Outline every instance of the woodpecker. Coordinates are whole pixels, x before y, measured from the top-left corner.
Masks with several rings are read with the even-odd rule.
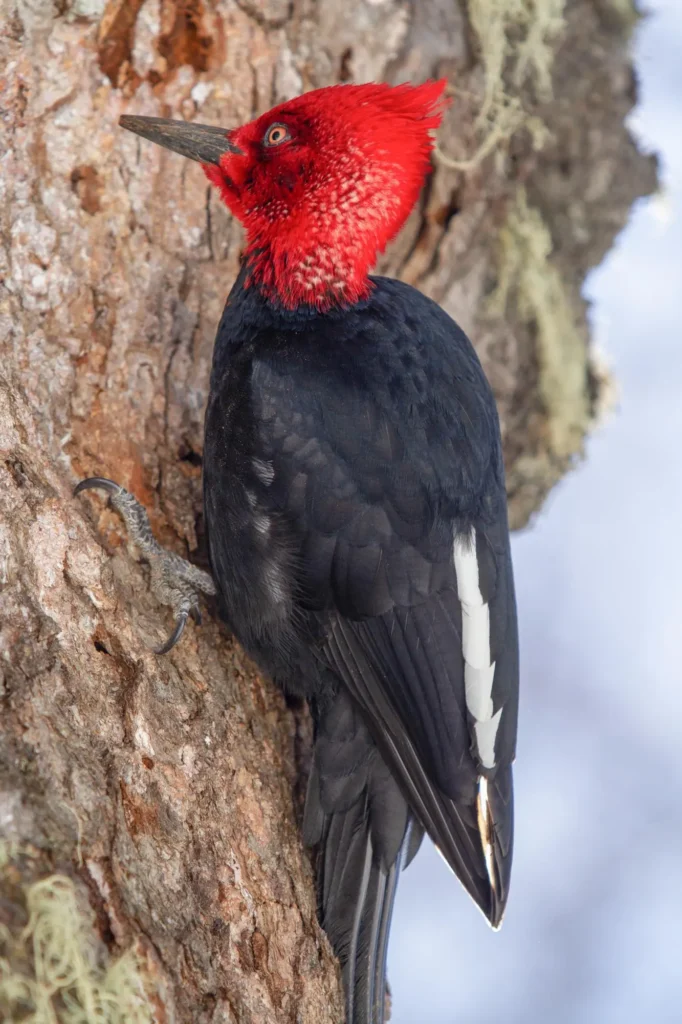
[[[377,256],[401,227],[416,202],[430,165],[432,134],[442,120],[444,80],[417,85],[340,85],[306,93],[233,130],[147,117],[122,116],[122,127],[198,162],[246,233],[245,255],[217,332],[205,424],[203,475],[211,577],[161,550],[151,536],[144,511],[124,489],[104,478],[91,478],[78,487],[104,486],[151,561],[162,598],[175,606],[179,622],[164,651],[176,641],[189,614],[198,614],[198,592],[215,590],[226,623],[260,668],[288,692],[307,698],[313,714],[315,742],[304,816],[304,839],[317,849],[320,920],[342,965],[348,1024],[384,1024],[386,951],[397,880],[427,834],[494,928],[500,924],[509,891],[513,829],[512,776],[518,705],[518,640],[500,432],[494,397],[472,345],[460,327],[435,302],[398,280],[369,275]]]

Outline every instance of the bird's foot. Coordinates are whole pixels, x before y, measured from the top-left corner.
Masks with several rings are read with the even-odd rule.
[[[93,477],[81,481],[75,489],[74,496],[88,489],[99,489],[108,492],[110,504],[120,513],[130,537],[151,565],[151,589],[160,602],[172,607],[176,621],[175,628],[165,643],[154,650],[158,654],[165,654],[178,642],[184,630],[187,620],[190,615],[198,625],[201,621],[199,594],[216,595],[215,585],[210,575],[173,552],[164,550],[154,538],[146,510],[131,493],[113,481],[102,477]]]

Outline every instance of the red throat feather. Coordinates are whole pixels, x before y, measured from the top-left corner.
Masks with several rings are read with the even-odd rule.
[[[225,153],[218,166],[204,166],[208,179],[218,187],[227,206],[245,224],[251,284],[256,284],[271,298],[289,309],[308,304],[323,310],[340,305],[350,305],[368,296],[371,286],[368,275],[378,255],[401,228],[416,201],[428,171],[433,143],[432,133],[439,126],[446,103],[443,96],[445,79],[416,86],[376,84],[334,86],[307,93],[279,106],[229,135],[241,153]]]

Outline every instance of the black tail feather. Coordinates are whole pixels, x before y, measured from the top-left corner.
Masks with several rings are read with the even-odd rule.
[[[358,770],[364,772],[365,784],[360,796],[348,806],[338,781],[331,787],[320,768],[326,758],[325,744],[336,742],[334,721],[346,721],[335,708],[326,734],[318,730],[318,748],[309,781],[304,824],[304,839],[318,847],[317,875],[320,921],[341,964],[345,995],[347,1024],[384,1024],[386,995],[386,960],[391,918],[401,867],[408,856],[414,855],[421,832],[418,826],[412,830],[405,801],[395,781],[387,770],[367,733],[369,756],[348,773],[348,791],[355,790]],[[329,804],[330,794],[334,796],[335,806]],[[359,720],[358,729],[365,729]]]
[[[390,925],[402,860],[402,850],[392,865],[387,869],[374,853],[370,829],[363,829],[362,838],[353,851],[355,862],[350,869],[356,880],[355,900],[348,902],[345,898],[342,905],[334,899],[334,893],[323,911],[322,920],[341,963],[346,1005],[347,1024],[384,1024],[386,993],[386,963]],[[339,922],[351,918],[350,934],[344,934],[345,928],[339,929]],[[325,858],[333,853],[325,843]],[[409,841],[409,832],[403,844],[403,851]],[[330,829],[328,840],[333,842],[332,834],[334,830]]]

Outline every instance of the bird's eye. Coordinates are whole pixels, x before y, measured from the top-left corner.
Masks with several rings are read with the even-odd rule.
[[[264,137],[264,145],[271,147],[276,146],[286,141],[291,137],[287,128],[284,124],[276,123],[269,127]]]

